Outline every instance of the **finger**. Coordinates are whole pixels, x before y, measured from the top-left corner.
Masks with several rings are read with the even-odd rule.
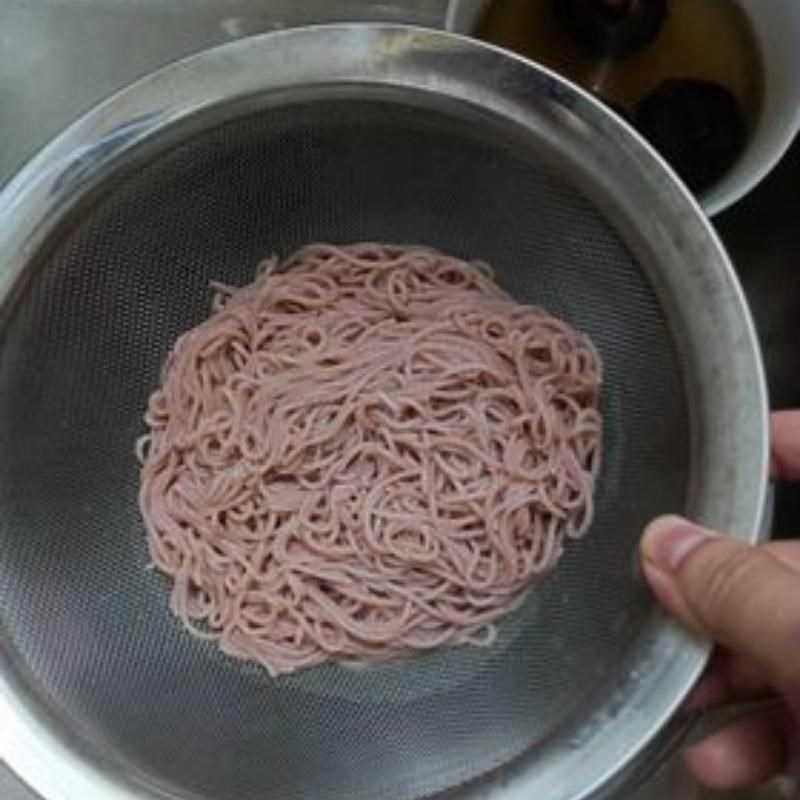
[[[705,711],[732,703],[757,701],[772,697],[775,693],[763,673],[757,666],[747,659],[727,651],[717,650],[714,655],[704,675],[684,702],[684,710],[688,712]]]
[[[795,694],[800,690],[800,574],[766,548],[747,546],[730,537],[714,534],[676,516],[658,519],[648,527],[642,542],[643,569],[653,590],[661,602],[685,624],[710,639],[741,655],[759,667],[775,688]]]
[[[800,480],[800,410],[774,412],[771,417],[771,435],[772,439],[771,466],[772,477],[777,480]]]
[[[685,754],[686,766],[698,781],[710,788],[719,789],[743,788],[758,785],[781,773],[787,762],[786,725],[786,712],[778,709],[738,720],[723,730],[688,749]]]
[[[728,703],[730,696],[729,688],[724,676],[716,673],[710,673],[702,677],[694,687],[684,701],[682,707],[682,711],[687,713],[702,712],[717,708]]]
[[[792,541],[779,541],[769,542],[763,545],[768,552],[792,569],[797,571],[800,575],[800,540],[794,540]]]

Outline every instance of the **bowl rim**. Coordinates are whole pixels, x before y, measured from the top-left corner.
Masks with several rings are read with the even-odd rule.
[[[762,108],[743,153],[719,181],[696,196],[707,215],[713,217],[726,211],[754,190],[777,166],[800,131],[800,50],[796,45],[800,32],[800,3],[786,3],[782,0],[732,0],[748,18],[759,47],[766,89]],[[493,0],[449,0],[446,6],[444,28],[449,31],[466,35],[475,35],[476,25]]]

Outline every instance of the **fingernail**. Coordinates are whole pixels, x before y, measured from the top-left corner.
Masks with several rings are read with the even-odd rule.
[[[673,577],[656,565],[650,560],[646,558],[643,565],[646,578],[651,589],[661,604],[669,608],[674,607],[678,599],[676,595],[675,581]]]
[[[646,528],[642,541],[641,547],[644,558],[664,570],[675,571],[693,550],[714,534],[678,516],[664,516],[655,520]]]

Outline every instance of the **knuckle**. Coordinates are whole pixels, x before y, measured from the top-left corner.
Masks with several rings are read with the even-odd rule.
[[[744,611],[744,606],[753,589],[758,583],[762,566],[758,551],[754,549],[729,543],[716,543],[703,548],[697,554],[694,564],[688,564],[690,584],[693,590],[690,596],[690,602],[700,622],[705,626],[713,629],[733,620]]]

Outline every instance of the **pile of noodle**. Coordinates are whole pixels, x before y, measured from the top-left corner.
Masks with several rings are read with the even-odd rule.
[[[211,318],[179,337],[145,413],[148,432],[139,442],[142,508],[153,564],[172,579],[171,608],[195,634],[215,639],[225,653],[259,662],[275,675],[333,660],[364,662],[447,644],[492,642],[495,621],[519,603],[525,593],[556,566],[567,540],[582,535],[591,521],[594,478],[601,450],[601,361],[588,338],[540,309],[516,304],[494,284],[487,268],[422,247],[364,243],[346,246],[310,245],[281,263],[268,259],[254,283],[239,289],[217,285]]]

